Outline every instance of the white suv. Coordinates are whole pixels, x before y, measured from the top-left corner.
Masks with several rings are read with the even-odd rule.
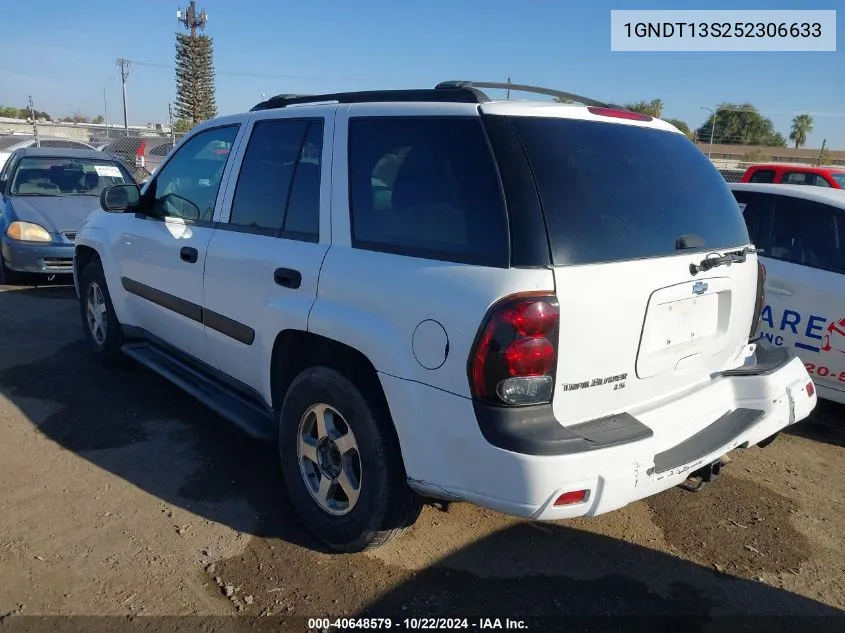
[[[76,239],[75,277],[87,341],[108,362],[128,355],[161,374],[255,436],[277,439],[286,486],[303,521],[320,539],[341,552],[376,546],[416,520],[422,496],[474,503],[523,517],[546,520],[604,513],[686,481],[693,474],[706,481],[717,473],[720,455],[763,442],[810,413],[817,400],[803,363],[788,352],[752,342],[763,297],[758,258],[732,194],[709,160],[672,125],[616,106],[529,86],[503,86],[561,96],[586,105],[490,100],[479,89],[502,85],[450,81],[433,89],[274,97],[246,113],[205,122],[183,139],[140,192],[133,186],[110,187]]]

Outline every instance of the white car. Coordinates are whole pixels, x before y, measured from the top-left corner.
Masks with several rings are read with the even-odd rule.
[[[422,496],[469,502],[539,521],[602,514],[687,481],[713,479],[726,452],[762,443],[808,415],[817,403],[814,387],[802,362],[784,348],[751,343],[762,299],[762,271],[739,210],[724,180],[704,155],[672,125],[622,108],[545,89],[498,84],[450,82],[431,89],[270,98],[249,112],[203,122],[172,151],[140,192],[135,186],[111,186],[76,237],[75,278],[86,339],[92,351],[110,362],[128,355],[161,374],[254,435],[278,442],[284,480],[305,526],[335,550],[354,551],[378,545],[415,521]],[[561,94],[586,105],[489,100],[479,87]]]
[[[793,349],[804,362],[822,398],[845,404],[845,191],[797,185],[765,184],[731,184],[731,188],[744,214],[752,241],[764,251],[760,259],[766,270],[766,303],[761,314],[761,339],[778,346]]]

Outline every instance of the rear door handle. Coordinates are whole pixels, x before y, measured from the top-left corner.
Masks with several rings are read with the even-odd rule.
[[[190,263],[196,263],[198,259],[198,249],[191,247],[182,247],[180,250],[180,258],[184,261]]]
[[[277,285],[292,289],[297,289],[301,286],[302,277],[300,272],[296,270],[287,268],[279,268],[274,271],[274,280]]]

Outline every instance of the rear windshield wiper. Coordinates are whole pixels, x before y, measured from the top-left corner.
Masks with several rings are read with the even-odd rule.
[[[693,276],[700,272],[707,271],[724,264],[729,266],[733,263],[745,263],[748,254],[757,253],[762,253],[762,250],[752,247],[745,247],[738,251],[732,251],[726,252],[723,256],[716,253],[711,253],[698,264],[690,264],[690,272]]]

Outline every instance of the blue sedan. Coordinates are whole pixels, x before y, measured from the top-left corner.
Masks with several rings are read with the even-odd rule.
[[[33,273],[50,276],[72,274],[75,235],[87,216],[99,207],[99,193],[110,184],[136,183],[128,170],[118,161],[93,150],[30,147],[17,150],[11,155],[0,173],[0,193],[2,197],[0,214],[0,284],[12,284],[19,281],[23,273]]]

